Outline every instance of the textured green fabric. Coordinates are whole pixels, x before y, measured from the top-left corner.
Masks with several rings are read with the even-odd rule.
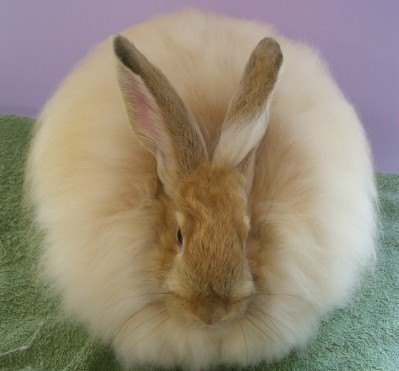
[[[0,369],[6,369],[75,370],[120,370],[109,349],[90,341],[82,329],[65,320],[57,313],[55,300],[43,294],[43,288],[36,284],[34,271],[36,261],[38,242],[30,228],[29,216],[24,214],[21,206],[24,160],[28,141],[32,126],[32,119],[5,115],[0,117]],[[381,219],[382,229],[378,265],[374,273],[369,273],[351,305],[335,313],[322,327],[317,339],[305,349],[298,351],[279,363],[267,368],[273,370],[399,370],[399,228],[399,175],[388,175],[378,174],[377,178],[381,204]],[[252,370],[266,370],[267,366],[256,366]]]

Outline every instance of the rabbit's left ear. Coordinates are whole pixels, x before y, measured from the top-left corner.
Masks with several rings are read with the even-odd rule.
[[[230,102],[222,128],[220,138],[215,150],[213,158],[213,163],[228,165],[236,168],[242,172],[247,173],[248,167],[252,167],[254,162],[254,153],[265,133],[269,118],[269,109],[273,91],[283,59],[279,44],[271,38],[264,38],[257,45],[253,51],[245,68],[241,83],[237,92]]]

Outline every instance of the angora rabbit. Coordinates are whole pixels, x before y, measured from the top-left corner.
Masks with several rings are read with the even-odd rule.
[[[85,326],[92,335],[111,344],[119,360],[126,366],[145,364],[201,369],[221,364],[248,365],[261,361],[272,362],[313,338],[322,318],[349,299],[363,269],[374,257],[375,213],[375,188],[367,140],[356,113],[335,84],[318,55],[306,45],[290,41],[262,24],[188,11],[139,24],[98,46],[67,78],[42,111],[29,155],[28,180],[37,220],[45,235],[43,259],[47,274],[62,297],[63,308]]]

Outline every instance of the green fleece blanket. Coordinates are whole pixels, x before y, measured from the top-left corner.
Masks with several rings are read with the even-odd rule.
[[[33,121],[27,118],[5,115],[0,117],[0,369],[81,370],[113,370],[120,369],[110,350],[89,339],[84,330],[65,319],[58,313],[56,301],[43,294],[43,289],[36,283],[34,273],[38,243],[31,230],[29,216],[23,213],[21,205],[24,159]],[[306,348],[298,351],[279,363],[269,367],[260,365],[250,370],[399,370],[399,364],[399,195],[399,175],[378,174],[377,179],[381,205],[381,223],[380,248],[377,269],[368,274],[351,305],[337,312],[323,324],[316,340]]]

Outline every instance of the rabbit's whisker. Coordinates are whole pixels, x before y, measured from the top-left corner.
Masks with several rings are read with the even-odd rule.
[[[167,309],[162,309],[161,311],[150,317],[145,320],[131,330],[131,332],[133,332],[140,328],[142,326],[150,321],[155,319],[160,315],[167,312]]]
[[[276,324],[276,318],[269,314],[268,319],[271,323],[275,329],[275,330],[277,334],[280,338],[281,339],[288,345],[290,344],[286,337],[284,336],[282,332],[278,327]]]
[[[145,293],[137,295],[131,296],[129,297],[131,298],[135,298],[148,296],[163,295],[170,295],[173,293],[169,292],[157,292],[153,293]]]
[[[269,314],[267,314],[262,310],[257,305],[253,303],[254,304],[250,307],[252,308],[263,314],[265,319],[266,320],[270,321],[270,322],[274,329],[274,331],[281,341],[287,343],[285,344],[289,344],[289,343],[285,337],[283,335],[281,331],[272,319],[272,316]],[[257,317],[252,314],[252,315],[260,321],[264,323],[269,329],[273,331],[273,329],[269,326],[262,319]]]
[[[114,338],[116,338],[124,326],[138,314],[146,311],[151,309],[154,306],[159,305],[163,302],[161,300],[157,300],[159,301],[152,302],[148,304],[136,311],[131,314],[126,320],[122,322],[120,326],[118,326],[113,337]]]
[[[155,325],[141,337],[140,338],[133,346],[131,349],[133,349],[145,339],[152,334],[155,330],[155,329],[159,328],[162,324],[171,319],[171,317],[169,314],[168,316]],[[158,315],[151,318],[151,319],[155,319],[154,320],[159,316],[168,311],[166,310],[163,311],[157,314]],[[144,321],[147,322],[149,321]]]
[[[153,270],[137,269],[138,270],[131,271],[130,274],[139,273],[145,273],[154,274],[154,271]]]
[[[286,297],[290,297],[302,300],[302,301],[306,302],[308,301],[301,296],[299,295],[290,294],[278,293],[260,292],[256,292],[255,295],[266,296],[277,296]]]
[[[274,203],[276,196],[278,187],[277,189],[277,186],[273,197],[269,207],[267,211],[265,216],[264,221],[266,221],[272,207]]]
[[[273,339],[263,330],[252,320],[246,315],[245,318],[247,320],[260,332],[268,339],[273,343],[274,343]],[[257,317],[251,314],[251,316],[257,319],[258,319]],[[251,313],[246,313],[249,314]]]
[[[244,329],[242,325],[241,321],[240,319],[239,324],[241,328],[242,333],[245,345],[246,353],[246,365],[248,362],[248,350],[247,341]]]

